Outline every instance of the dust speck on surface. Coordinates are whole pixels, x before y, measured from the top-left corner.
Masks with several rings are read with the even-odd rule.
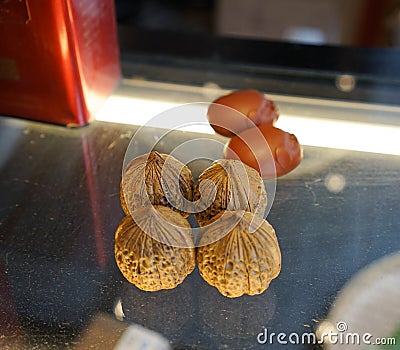
[[[125,132],[120,135],[120,139],[128,139],[132,138],[133,134],[132,131],[129,131]]]
[[[110,143],[107,148],[109,150],[114,148],[116,144],[116,141],[114,141]]]

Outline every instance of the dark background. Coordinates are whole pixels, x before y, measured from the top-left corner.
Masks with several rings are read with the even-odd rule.
[[[400,68],[400,51],[397,40],[400,30],[395,19],[400,10],[400,1],[382,1],[354,0],[345,3],[359,2],[358,10],[353,13],[338,13],[334,20],[342,34],[336,38],[328,38],[333,27],[318,28],[311,22],[310,28],[325,30],[326,40],[317,44],[308,41],[307,36],[296,40],[276,35],[273,23],[269,25],[261,21],[252,36],[251,32],[254,22],[240,19],[240,13],[228,7],[230,16],[242,21],[236,26],[244,33],[230,31],[224,27],[223,0],[199,0],[187,2],[183,1],[144,0],[138,1],[116,0],[119,37],[124,76],[128,78],[139,76],[145,79],[199,85],[212,82],[224,88],[257,88],[264,91],[284,94],[390,104],[399,104]],[[352,75],[357,83],[352,91],[343,91],[336,85],[340,75]],[[306,26],[309,19],[293,16],[295,9],[287,8],[288,17],[277,18],[277,23],[287,23],[288,28],[296,21]],[[263,9],[267,19],[270,12],[283,13],[274,6]],[[358,23],[351,32],[345,32],[347,21]],[[325,11],[312,16],[329,17],[331,13]],[[275,6],[284,6],[279,2],[274,2]],[[311,13],[313,3],[309,0]]]

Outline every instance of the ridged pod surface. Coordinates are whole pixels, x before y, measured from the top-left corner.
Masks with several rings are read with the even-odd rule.
[[[167,207],[160,206],[137,208],[133,213],[136,223],[130,215],[122,219],[116,231],[114,249],[116,262],[124,277],[139,288],[146,291],[153,291],[176,288],[193,270],[195,266],[195,250],[193,246],[193,239],[189,222],[178,213]]]
[[[216,215],[226,210],[232,211],[237,210],[243,210],[254,213],[257,217],[264,218],[264,214],[267,206],[267,195],[263,181],[257,171],[238,160],[227,160],[216,160],[212,165],[203,171],[200,175],[195,188],[193,197],[194,201],[198,201],[196,205],[196,211],[195,216],[200,226],[204,226]]]
[[[263,293],[268,287],[271,281],[279,275],[281,267],[281,254],[274,228],[265,220],[256,223],[257,229],[253,232],[252,227],[255,219],[253,214],[248,212],[236,211],[217,216],[212,223],[201,230],[200,246],[197,250],[197,258],[200,274],[206,282],[218,289],[220,293],[228,297],[238,297],[244,294],[254,295]],[[213,241],[213,236],[220,234],[226,227],[230,227],[232,222],[238,222],[223,238],[201,247],[202,240],[208,242]]]
[[[135,158],[128,165],[123,175],[120,187],[120,195],[121,205],[126,215],[130,215],[132,211],[140,207],[151,205],[160,205],[167,206],[187,217],[191,211],[191,203],[193,196],[194,180],[190,169],[185,165],[172,156],[154,151]]]

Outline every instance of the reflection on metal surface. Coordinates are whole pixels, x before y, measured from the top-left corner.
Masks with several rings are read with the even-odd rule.
[[[87,182],[87,186],[89,197],[89,203],[91,210],[91,214],[93,222],[93,232],[96,250],[97,261],[101,269],[105,269],[107,261],[106,257],[107,255],[105,251],[105,240],[103,228],[102,218],[100,214],[100,202],[98,196],[99,190],[96,175],[96,160],[94,159],[93,152],[90,140],[85,134],[81,135],[82,156],[84,163],[84,169]]]
[[[2,259],[0,259],[0,301],[1,299],[0,308],[0,348],[7,348],[7,340],[2,340],[8,337],[16,337],[20,335],[20,322],[13,299],[10,283],[8,280],[6,271],[3,267]]]
[[[125,321],[131,323],[137,323],[147,328],[160,332],[164,334],[168,334],[169,338],[174,338],[174,335],[181,332],[186,328],[191,326],[191,320],[195,312],[196,298],[196,294],[191,283],[182,283],[174,289],[160,291],[155,293],[150,293],[140,290],[128,282],[124,282],[121,290],[119,299],[123,303],[124,307]]]
[[[276,309],[276,297],[273,286],[272,286],[261,295],[255,296],[243,296],[242,298],[230,299],[225,297],[218,293],[217,289],[209,287],[206,283],[202,283],[200,287],[199,300],[201,306],[200,311],[201,318],[205,332],[212,338],[222,337],[233,342],[230,346],[234,346],[238,339],[250,339],[254,345],[255,337],[261,326],[268,325],[275,313]]]
[[[301,334],[311,319],[325,317],[335,295],[357,269],[386,254],[400,249],[399,231],[400,191],[399,185],[400,157],[305,147],[305,159],[295,176],[282,179],[269,218],[278,232],[283,255],[284,273],[260,296],[226,299],[205,282],[196,271],[174,290],[151,293],[143,292],[124,280],[113,261],[113,233],[122,215],[118,193],[122,161],[130,139],[138,128],[126,125],[95,122],[88,127],[74,130],[4,117],[2,123],[2,136],[14,133],[18,136],[0,173],[0,260],[13,298],[0,298],[0,307],[15,308],[24,328],[19,328],[28,344],[25,348],[49,348],[64,349],[80,339],[80,335],[98,313],[113,313],[114,301],[120,297],[126,322],[134,321],[164,333],[176,349],[248,349],[261,348],[257,343],[257,334],[265,328],[279,332],[289,330]],[[81,137],[85,133],[90,144],[95,188],[102,228],[107,263],[104,272],[99,268],[97,251]],[[328,192],[323,181],[328,174],[342,174],[346,180],[346,189],[335,196]],[[158,145],[160,151],[167,152],[195,136],[191,133],[173,132],[167,142]],[[152,128],[138,140],[135,146],[139,154],[159,134]],[[190,164],[198,175],[208,164],[201,162]],[[339,319],[347,322],[351,331],[356,327],[347,316]],[[283,346],[266,346],[261,347],[280,350]],[[11,350],[24,347],[12,343]],[[14,338],[7,338],[0,341],[13,342]]]
[[[4,120],[4,118],[0,122],[0,150],[1,148],[0,157],[0,170],[4,166],[12,155],[14,148],[19,141],[20,143],[20,139],[24,137],[28,132],[29,134],[29,129],[26,129],[22,132],[16,128],[13,127],[13,121]]]

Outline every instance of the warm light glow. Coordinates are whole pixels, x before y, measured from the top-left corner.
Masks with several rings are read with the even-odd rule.
[[[135,125],[145,125],[150,119],[166,110],[177,106],[178,104],[169,102],[149,100],[130,97],[122,97],[113,95],[108,98],[98,114],[96,116],[96,120]]]
[[[292,114],[281,114],[276,126],[284,130],[295,134],[302,145],[378,153],[396,155],[400,155],[400,126],[386,125],[330,119],[300,116]],[[181,104],[168,101],[154,100],[114,95],[108,99],[96,118],[97,120],[128,124],[137,125],[147,124],[156,127],[164,127],[161,125],[151,125],[151,119],[157,115]],[[180,130],[210,134],[215,133],[209,125],[189,125]],[[206,105],[195,107],[204,109]]]
[[[291,115],[282,115],[278,121],[276,126],[281,128],[296,135],[300,143],[305,145],[359,151],[379,153],[396,155],[400,155],[400,127],[396,126],[387,126],[376,124],[370,124],[358,122],[354,122],[326,119],[308,118]]]

